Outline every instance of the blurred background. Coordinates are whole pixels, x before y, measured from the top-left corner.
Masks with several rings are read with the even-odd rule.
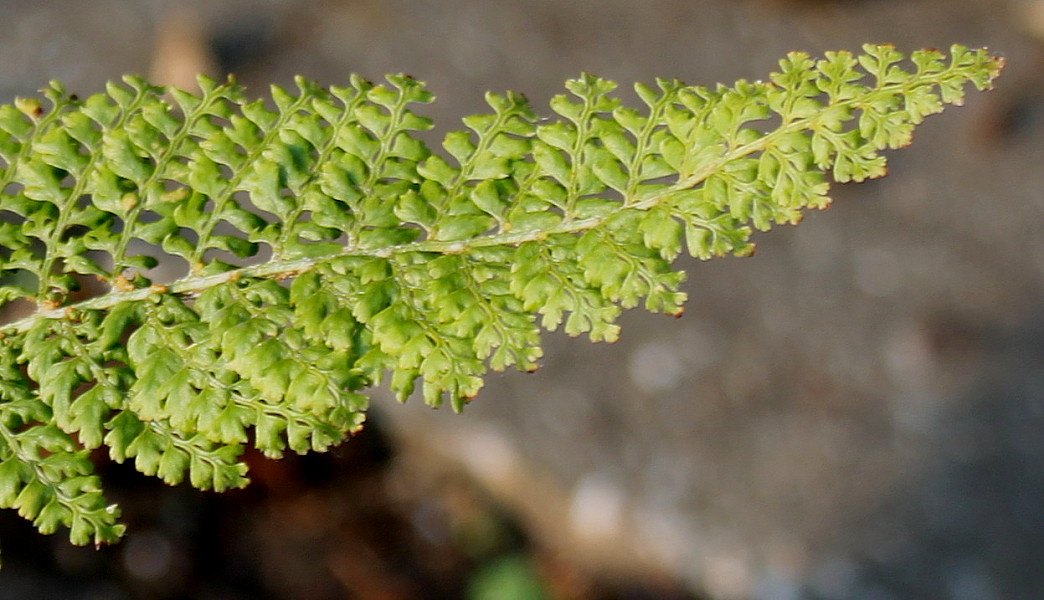
[[[101,550],[71,548],[62,534],[42,538],[14,514],[0,514],[0,600],[167,598],[357,598],[815,600],[1002,600],[1039,598],[1044,582],[1044,235],[1044,1],[1038,0],[388,0],[169,0],[0,0],[7,31],[0,38],[0,103],[33,93],[54,77],[83,97],[124,73],[148,74],[159,83],[187,83],[195,72],[232,73],[258,95],[301,74],[325,84],[343,84],[354,71],[374,80],[401,71],[427,82],[439,99],[426,110],[442,133],[458,126],[460,116],[483,110],[484,90],[521,90],[542,113],[565,79],[587,71],[627,84],[663,76],[704,84],[766,77],[787,50],[858,49],[863,42],[891,42],[904,49],[986,45],[1009,62],[995,89],[923,124],[911,148],[889,154],[889,178],[833,188],[834,207],[807,215],[802,225],[758,235],[756,257],[685,263],[689,302],[682,320],[633,312],[623,316],[623,341],[610,346],[548,334],[545,366],[535,374],[496,374],[463,416],[378,397],[368,430],[330,454],[272,462],[251,458],[253,485],[221,496],[165,486],[98,458],[112,500],[120,502],[131,532],[123,544]]]

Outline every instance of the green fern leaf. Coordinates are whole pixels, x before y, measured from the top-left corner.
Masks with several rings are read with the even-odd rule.
[[[798,221],[803,210],[829,204],[827,180],[860,181],[885,174],[883,150],[907,145],[914,126],[947,104],[960,104],[967,84],[987,89],[1003,64],[982,50],[919,51],[907,62],[893,47],[867,45],[861,55],[834,51],[820,60],[791,52],[768,81],[704,88],[669,80],[634,87],[644,106],[624,107],[612,94],[616,84],[587,74],[566,84],[568,93],[551,99],[556,119],[539,120],[519,94],[487,94],[491,113],[464,118],[465,129],[448,133],[435,153],[412,134],[432,127],[414,108],[433,100],[421,83],[400,75],[379,86],[353,76],[349,86],[324,89],[300,78],[293,92],[273,86],[270,101],[249,101],[236,83],[200,79],[201,94],[157,87],[133,76],[81,101],[53,82],[41,99],[21,99],[0,109],[0,304],[27,314],[0,325],[0,507],[15,508],[45,533],[69,526],[74,544],[114,542],[123,532],[116,509],[105,504],[87,452],[105,445],[112,459],[164,480],[218,491],[246,485],[243,448],[250,443],[268,456],[326,450],[362,427],[368,389],[385,381],[404,400],[420,382],[423,399],[434,407],[448,399],[457,411],[479,392],[487,370],[537,368],[542,328],[612,342],[621,310],[642,304],[651,311],[680,315],[685,298],[673,261],[683,252],[699,258],[751,253],[750,231]],[[159,279],[157,265],[180,273]]]

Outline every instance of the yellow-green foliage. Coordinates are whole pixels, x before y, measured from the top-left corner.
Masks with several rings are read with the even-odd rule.
[[[187,476],[196,488],[223,490],[247,484],[243,447],[250,442],[266,455],[325,450],[361,427],[369,389],[386,377],[402,399],[420,382],[426,402],[436,406],[447,398],[457,410],[478,393],[487,369],[536,369],[542,327],[613,341],[620,310],[643,303],[648,310],[679,314],[685,298],[671,263],[682,251],[699,258],[751,252],[750,229],[798,221],[802,208],[827,206],[828,177],[841,182],[884,175],[883,149],[905,146],[921,119],[963,99],[966,83],[985,90],[1003,64],[982,50],[918,51],[905,58],[890,46],[867,46],[862,53],[789,54],[767,81],[703,88],[668,80],[634,87],[644,106],[625,108],[611,94],[616,84],[584,74],[550,102],[555,118],[538,120],[522,96],[487,94],[492,113],[470,116],[433,151],[411,134],[432,126],[411,107],[433,100],[421,83],[396,75],[380,86],[353,77],[349,86],[324,89],[301,79],[295,92],[273,87],[270,101],[247,101],[240,86],[201,79],[201,95],[152,86],[132,76],[101,94],[78,100],[54,82],[40,99],[21,99],[0,109],[0,302],[33,307],[30,315],[0,325],[0,507],[15,508],[46,534],[66,525],[75,544],[112,542],[122,535],[117,508],[106,505],[87,453],[104,445],[112,458],[175,485]],[[73,293],[86,277],[99,279],[103,291],[86,297]],[[180,272],[168,281],[149,280],[157,263]]]

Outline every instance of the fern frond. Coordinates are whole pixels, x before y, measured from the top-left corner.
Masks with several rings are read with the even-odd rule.
[[[704,88],[664,79],[634,87],[644,106],[627,108],[611,95],[616,84],[587,74],[566,84],[568,93],[550,101],[556,119],[539,120],[519,94],[487,94],[491,114],[469,116],[434,152],[412,134],[432,127],[413,107],[433,100],[420,82],[399,75],[378,86],[354,76],[347,87],[321,88],[301,78],[293,92],[273,86],[270,101],[248,101],[239,85],[200,79],[200,95],[153,86],[133,76],[81,101],[53,82],[43,96],[0,107],[0,302],[30,311],[0,326],[0,507],[14,507],[46,533],[69,525],[74,543],[115,541],[122,533],[115,508],[106,507],[86,453],[105,445],[114,461],[132,459],[139,470],[175,485],[186,477],[199,488],[222,490],[246,484],[242,450],[249,443],[268,455],[325,450],[362,427],[368,389],[384,380],[404,400],[419,381],[427,404],[449,401],[457,411],[478,392],[487,369],[537,368],[541,328],[615,341],[619,311],[642,304],[651,311],[680,314],[685,297],[672,262],[683,252],[699,258],[751,253],[750,231],[799,221],[802,209],[827,206],[828,179],[855,182],[885,174],[884,149],[905,146],[920,120],[962,100],[967,83],[985,90],[1003,65],[983,50],[918,51],[908,61],[891,46],[867,46],[862,53],[789,54],[768,81]],[[92,278],[104,289],[84,295],[76,290]],[[157,280],[157,265],[180,273]]]

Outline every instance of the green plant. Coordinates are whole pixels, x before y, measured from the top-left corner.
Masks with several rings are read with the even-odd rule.
[[[0,108],[0,303],[24,313],[0,325],[0,507],[15,508],[45,534],[67,525],[73,544],[113,542],[123,534],[117,507],[106,504],[89,455],[97,448],[167,482],[221,491],[247,484],[243,447],[250,443],[269,457],[327,449],[361,427],[369,389],[387,376],[390,387],[404,400],[420,381],[425,402],[435,406],[448,399],[457,410],[478,393],[487,369],[537,369],[541,328],[615,341],[619,311],[642,303],[651,311],[680,315],[685,297],[671,263],[682,251],[699,258],[751,252],[750,230],[799,221],[802,208],[827,206],[827,172],[839,183],[884,175],[883,149],[905,146],[924,117],[961,102],[966,84],[987,89],[1003,63],[982,50],[918,51],[905,60],[892,46],[866,46],[861,54],[830,52],[821,60],[791,52],[769,80],[707,89],[664,79],[634,88],[645,106],[640,110],[620,106],[610,82],[584,74],[550,102],[558,120],[538,120],[519,94],[486,95],[493,113],[464,118],[465,130],[448,133],[436,154],[410,133],[432,126],[410,108],[433,97],[410,77],[391,76],[386,87],[353,78],[349,87],[324,89],[302,79],[294,93],[273,86],[271,102],[247,101],[238,85],[200,79],[201,95],[155,87],[133,76],[97,95],[78,100],[55,82],[43,92],[46,101],[25,98]],[[153,281],[156,265],[182,270],[163,282]]]

